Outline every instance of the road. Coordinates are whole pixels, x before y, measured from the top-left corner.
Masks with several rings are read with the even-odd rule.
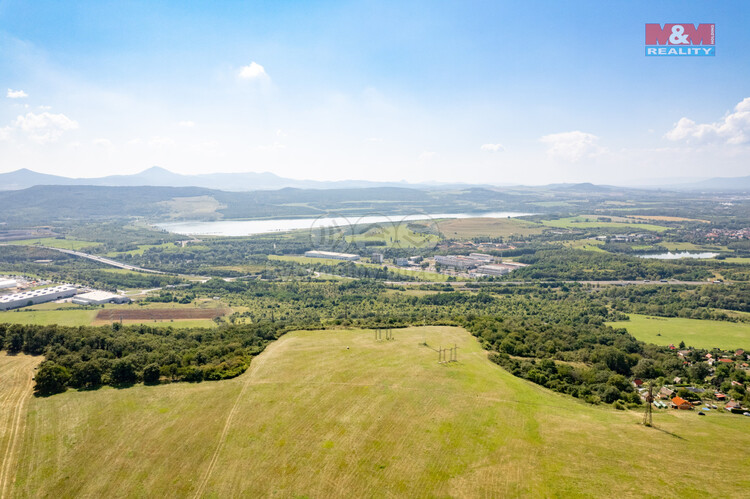
[[[164,272],[150,269],[146,269],[131,265],[126,264],[107,258],[89,254],[78,251],[58,248],[42,246],[43,248],[53,250],[72,255],[88,259],[119,268],[132,271],[136,271],[159,274],[164,274]]]

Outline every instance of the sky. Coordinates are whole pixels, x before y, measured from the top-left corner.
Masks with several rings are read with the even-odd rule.
[[[183,174],[223,172],[270,172],[295,179],[524,184],[579,182],[637,184],[676,178],[750,175],[750,29],[750,3],[738,0],[582,1],[270,1],[266,2],[0,1],[0,173],[26,167],[39,172],[78,177],[136,173],[156,165]],[[716,23],[716,57],[645,57],[645,23]]]

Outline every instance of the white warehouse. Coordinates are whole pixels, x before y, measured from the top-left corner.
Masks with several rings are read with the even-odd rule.
[[[93,291],[85,293],[76,296],[72,301],[73,303],[83,305],[101,305],[107,303],[112,303],[119,304],[128,303],[131,301],[129,297],[102,291]]]
[[[9,279],[0,279],[0,289],[5,289],[14,288],[18,286],[17,281]]]
[[[77,287],[70,285],[59,285],[52,287],[0,296],[0,310],[5,310],[44,303],[75,296],[78,291]]]

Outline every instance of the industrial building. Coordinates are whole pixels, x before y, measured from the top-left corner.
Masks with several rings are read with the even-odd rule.
[[[372,264],[373,263],[382,264],[384,259],[384,255],[381,253],[373,253],[371,257]]]
[[[510,267],[502,264],[490,264],[488,265],[479,266],[476,270],[477,273],[486,275],[495,276],[499,276],[507,274],[514,269]]]
[[[8,289],[17,287],[18,285],[17,281],[8,279],[0,279],[0,289]]]
[[[470,253],[469,257],[475,260],[486,263],[491,263],[494,261],[494,257],[492,255],[481,253]]]
[[[77,287],[69,285],[59,285],[52,287],[0,296],[0,310],[5,310],[44,303],[75,296],[78,291]]]
[[[119,304],[128,303],[132,300],[129,297],[115,294],[103,291],[93,291],[77,295],[72,301],[73,303],[83,305],[101,305],[107,303],[112,303]]]
[[[360,256],[355,254],[340,253],[334,252],[312,250],[305,252],[304,257],[314,258],[333,259],[339,260],[355,261],[360,259]]]

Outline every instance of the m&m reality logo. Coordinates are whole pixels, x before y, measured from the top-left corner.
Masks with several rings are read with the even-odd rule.
[[[685,23],[681,24],[645,24],[646,56],[715,56],[715,24],[701,24],[697,25]]]

